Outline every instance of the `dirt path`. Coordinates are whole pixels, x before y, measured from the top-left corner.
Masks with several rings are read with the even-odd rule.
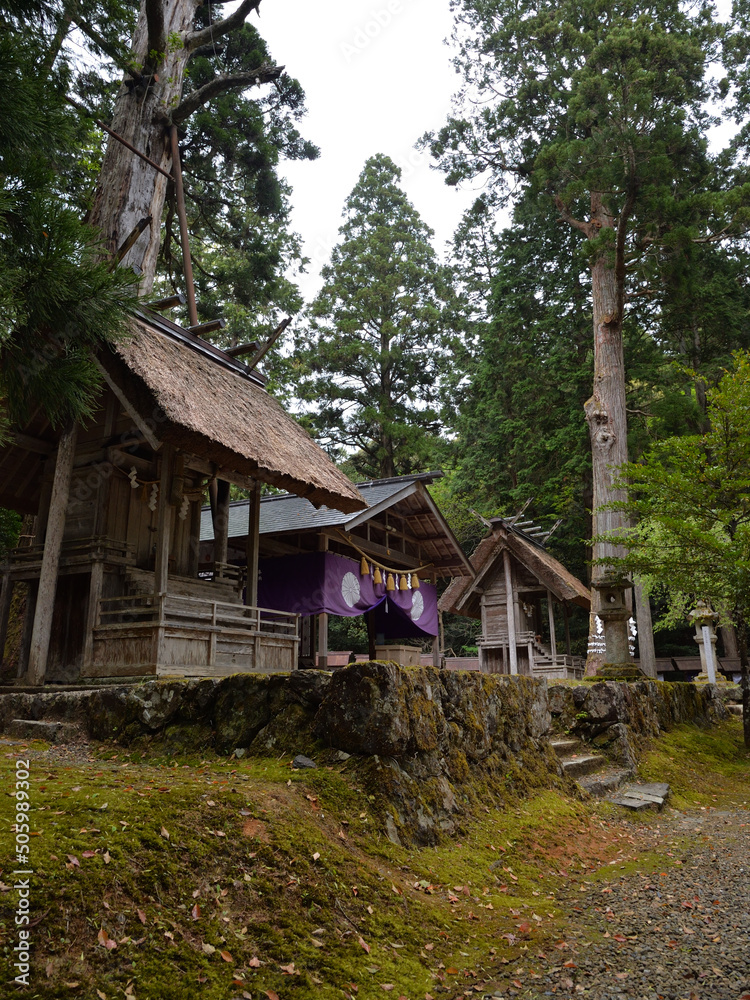
[[[606,1000],[634,997],[644,1000],[750,1000],[750,812],[705,810],[682,813],[669,809],[653,822],[639,829],[635,836],[644,853],[654,849],[673,854],[673,863],[660,871],[646,863],[641,871],[620,876],[615,866],[609,879],[579,885],[557,899],[570,913],[571,934],[554,956],[529,949],[527,961],[509,969],[507,978],[485,992],[486,997],[571,998],[585,997]]]

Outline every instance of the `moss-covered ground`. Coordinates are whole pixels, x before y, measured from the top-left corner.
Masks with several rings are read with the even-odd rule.
[[[572,938],[585,933],[586,917],[570,901],[579,884],[604,881],[631,867],[674,864],[675,849],[650,856],[639,831],[656,818],[636,819],[607,804],[578,801],[552,789],[469,817],[461,834],[440,846],[420,849],[396,846],[384,836],[355,758],[305,771],[291,770],[290,759],[232,759],[168,754],[156,745],[130,753],[117,747],[69,750],[0,742],[5,820],[0,816],[0,953],[2,982],[12,981],[12,947],[16,943],[11,791],[16,760],[31,760],[32,984],[22,995],[47,999],[131,997],[139,1000],[373,998],[388,993],[411,1000],[481,994],[520,962],[533,978],[535,966],[563,954]],[[742,747],[740,722],[736,719],[710,731],[681,726],[654,745],[640,767],[643,779],[670,781],[679,808],[743,807],[750,799],[750,759]]]

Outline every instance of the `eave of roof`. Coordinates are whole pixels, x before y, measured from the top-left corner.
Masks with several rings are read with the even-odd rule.
[[[100,352],[99,361],[108,382],[155,438],[155,446],[163,439],[230,472],[259,480],[306,497],[314,506],[326,505],[350,514],[367,507],[363,497],[320,447],[241,364],[189,332],[173,327],[165,319],[143,315],[132,322],[130,336],[116,343],[109,351]]]

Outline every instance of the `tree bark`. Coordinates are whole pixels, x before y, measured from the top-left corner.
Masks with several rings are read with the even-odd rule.
[[[593,260],[591,266],[594,343],[594,379],[592,396],[584,406],[591,439],[593,487],[592,610],[591,621],[602,610],[600,595],[596,585],[603,584],[610,574],[606,565],[598,565],[596,560],[624,555],[622,547],[610,542],[601,541],[599,536],[626,527],[625,517],[621,512],[602,509],[603,505],[626,499],[625,491],[614,487],[615,467],[628,460],[624,357],[622,335],[624,292],[624,260],[618,247],[613,265],[609,252],[603,250]],[[605,229],[615,230],[615,221],[604,205],[600,194],[591,194],[592,219],[588,234],[590,239]],[[603,655],[590,656],[587,661],[586,673],[595,673],[605,660]]]
[[[134,61],[144,66],[141,82],[126,76],[117,95],[112,129],[169,172],[172,160],[169,127],[169,112],[180,100],[189,51],[183,44],[174,44],[174,38],[191,31],[197,0],[162,0],[164,38],[172,39],[161,59],[150,59],[148,0],[143,0],[132,47]],[[113,138],[110,137],[98,180],[89,222],[101,230],[105,247],[112,253],[116,252],[142,217],[151,216],[152,224],[123,258],[123,265],[133,267],[141,273],[140,290],[142,295],[148,295],[153,284],[160,241],[160,222],[168,184],[167,179]]]

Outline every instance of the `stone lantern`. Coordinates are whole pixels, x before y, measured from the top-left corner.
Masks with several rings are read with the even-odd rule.
[[[717,665],[716,648],[717,638],[715,624],[719,617],[706,602],[699,600],[695,608],[688,617],[695,626],[695,632],[694,641],[698,644],[701,664],[701,673],[695,680],[717,683],[716,663]]]
[[[605,578],[592,582],[592,587],[598,591],[600,609],[597,613],[603,624],[606,648],[605,661],[597,676],[630,680],[643,678],[644,674],[635,663],[630,652],[630,624],[631,612],[625,601],[625,590],[633,585],[630,580],[619,578]]]

